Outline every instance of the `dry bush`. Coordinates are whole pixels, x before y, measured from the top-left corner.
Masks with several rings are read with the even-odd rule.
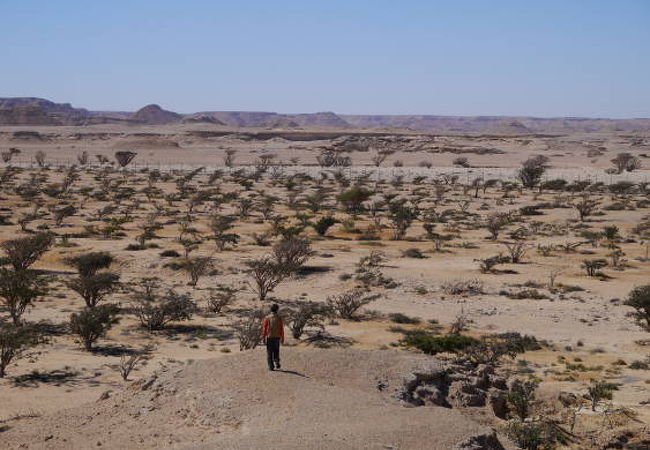
[[[124,381],[128,381],[129,374],[139,366],[137,365],[144,365],[152,356],[154,348],[151,344],[141,349],[132,353],[128,356],[122,355],[118,364],[110,365],[108,367],[118,372]]]
[[[456,317],[450,326],[449,335],[461,335],[463,331],[467,330],[468,326],[472,323],[472,320],[466,315],[464,311],[461,311]]]
[[[297,272],[308,260],[313,254],[309,240],[297,237],[291,237],[276,244],[273,248],[273,257],[279,269],[285,272],[288,276]]]
[[[510,262],[514,264],[520,263],[528,249],[530,245],[524,242],[520,241],[515,241],[511,242],[501,242],[506,248],[510,257]]]
[[[256,259],[246,262],[249,268],[248,272],[252,279],[252,283],[249,283],[252,289],[258,296],[259,300],[265,300],[269,293],[273,291],[278,284],[298,271],[313,253],[309,240],[293,236],[280,242],[274,246],[272,255],[266,255]]]
[[[176,321],[190,320],[196,309],[196,305],[191,299],[189,295],[179,294],[172,290],[167,291],[165,295],[158,294],[161,288],[158,278],[145,278],[138,283],[138,287],[134,291],[133,299],[136,304],[134,308],[136,315],[140,321],[141,325],[150,331],[163,329],[169,322]]]
[[[382,296],[380,294],[368,295],[368,291],[363,289],[356,289],[341,294],[328,297],[327,300],[328,305],[343,319],[354,319],[357,312],[360,308],[376,300]]]
[[[588,194],[583,194],[578,200],[571,203],[571,206],[576,209],[578,213],[580,221],[583,222],[588,217],[595,213],[600,202],[591,198]]]
[[[210,290],[210,292],[206,299],[207,307],[207,311],[214,313],[221,313],[224,307],[228,306],[234,303],[237,299],[236,295],[238,291],[237,289],[228,287],[222,287],[217,290]]]
[[[479,262],[479,269],[481,273],[492,273],[496,271],[496,266],[501,264],[508,263],[510,259],[500,254],[489,257],[481,259],[476,259],[475,261]]]
[[[38,167],[42,168],[45,167],[46,163],[46,154],[44,151],[40,150],[35,153],[34,158],[38,166]]]
[[[200,278],[208,274],[214,267],[214,259],[209,256],[199,256],[192,258],[187,258],[183,265],[184,270],[188,272],[190,279],[189,285],[195,288]]]
[[[264,312],[260,310],[253,310],[244,315],[244,317],[232,325],[240,344],[240,351],[252,349],[258,346],[261,340],[262,324],[262,320],[264,317]]]
[[[479,295],[483,293],[484,283],[479,279],[475,278],[473,279],[459,279],[447,281],[441,284],[441,288],[444,293],[450,295]]]
[[[490,233],[491,239],[496,240],[502,230],[512,223],[512,218],[510,213],[493,213],[488,216],[485,226]]]
[[[314,302],[300,302],[289,310],[288,318],[287,322],[294,338],[299,340],[307,327],[313,327],[322,330],[324,329],[324,320],[329,316],[331,312],[330,308],[326,305]]]
[[[265,300],[269,293],[273,291],[277,285],[285,279],[287,275],[285,271],[277,265],[276,261],[271,256],[268,255],[246,262],[249,268],[248,273],[252,279],[252,283],[248,283],[253,292],[257,294],[259,300]]]
[[[383,262],[387,261],[384,253],[383,252],[372,250],[369,255],[361,258],[357,264],[355,279],[363,284],[364,287],[368,288],[372,286],[382,286],[389,287],[395,285],[393,280],[384,276],[381,269]]]

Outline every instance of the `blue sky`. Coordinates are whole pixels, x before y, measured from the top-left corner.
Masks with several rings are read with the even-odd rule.
[[[152,102],[182,113],[206,110],[257,110],[287,112],[329,111],[363,114],[525,115],[539,116],[650,117],[650,0],[451,0],[447,1],[391,0],[266,1],[136,0],[86,1],[69,0],[0,0],[0,96],[37,96],[92,109],[133,110]]]

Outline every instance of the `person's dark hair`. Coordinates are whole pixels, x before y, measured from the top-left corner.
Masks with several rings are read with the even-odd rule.
[[[278,304],[272,304],[270,308],[271,312],[275,313],[278,312],[279,308]]]

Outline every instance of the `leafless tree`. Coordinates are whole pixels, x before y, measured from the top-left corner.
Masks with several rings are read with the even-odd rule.
[[[41,168],[45,167],[46,163],[46,154],[44,151],[40,150],[35,153],[34,158],[38,166]]]
[[[528,243],[518,240],[510,242],[503,242],[503,244],[506,248],[510,257],[510,262],[514,264],[519,264],[530,246]]]
[[[588,194],[584,194],[576,201],[570,204],[577,210],[581,222],[584,222],[586,218],[594,214],[600,202],[591,198]]]
[[[614,166],[616,170],[619,174],[625,171],[630,172],[641,168],[641,163],[640,159],[627,152],[619,153],[611,161]]]
[[[197,256],[199,257],[189,258],[185,261],[184,267],[190,276],[190,281],[189,285],[195,288],[200,278],[207,274],[214,266],[214,259],[209,256]]]
[[[89,161],[89,155],[87,151],[83,151],[81,154],[77,155],[77,159],[79,163],[81,166],[85,166]]]
[[[265,300],[268,294],[274,290],[277,285],[287,277],[287,272],[280,267],[272,256],[268,255],[246,262],[249,267],[248,272],[254,282],[250,284],[252,290],[258,295],[259,300]]]
[[[141,365],[151,358],[151,354],[154,350],[153,346],[149,345],[137,351],[132,352],[129,356],[123,355],[120,358],[120,362],[115,365],[109,365],[110,368],[118,372],[124,381],[128,381],[129,374],[139,365]]]
[[[472,321],[462,309],[461,312],[456,316],[454,320],[451,324],[450,329],[448,334],[453,335],[459,335],[468,328]]]
[[[234,165],[237,151],[234,149],[227,149],[226,151],[225,149],[225,154],[223,160],[225,166],[231,169]]]
[[[487,217],[486,227],[490,233],[491,239],[496,240],[503,229],[512,222],[511,214],[507,213],[492,213]]]
[[[376,153],[371,159],[372,162],[375,167],[379,167],[387,158],[389,156],[395,153],[395,151],[393,150],[385,149],[381,149],[376,152]]]

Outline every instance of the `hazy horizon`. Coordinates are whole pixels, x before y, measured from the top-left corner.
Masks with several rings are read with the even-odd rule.
[[[345,115],[527,116],[531,117],[650,118],[650,2],[641,0],[519,2],[510,0],[445,2],[411,1],[399,4],[383,0],[310,4],[296,1],[227,3],[202,1],[83,2],[76,0],[53,2],[28,0],[0,5],[5,24],[0,32],[0,46],[6,65],[0,73],[0,97],[39,97],[95,111],[134,111],[151,102],[180,113],[207,111],[254,111],[290,114],[329,111]]]

